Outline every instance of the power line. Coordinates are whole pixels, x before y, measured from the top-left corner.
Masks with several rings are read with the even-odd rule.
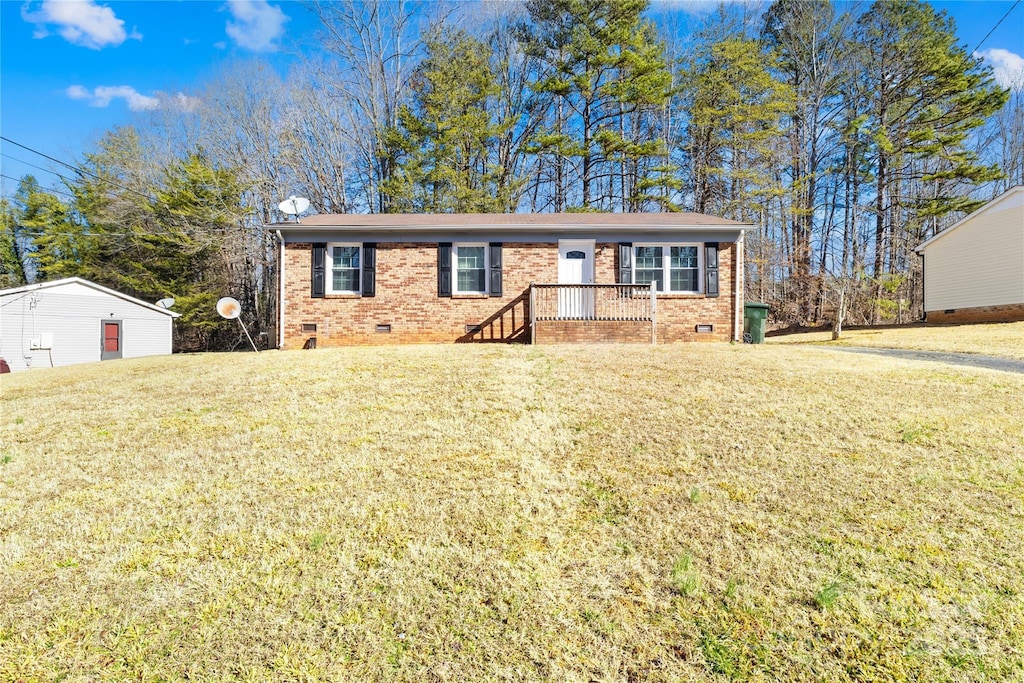
[[[1020,4],[1021,0],[1017,0],[1004,15],[993,27],[970,53],[972,54],[978,50],[1006,18],[1016,7]]]
[[[12,156],[8,154],[0,152],[0,156],[4,157],[25,165],[57,176],[58,177],[66,180],[66,178],[55,172],[51,169],[43,167],[37,165]]]
[[[65,181],[70,183],[74,183],[74,180],[65,176],[60,174],[53,171],[48,171],[48,172]],[[14,178],[10,176],[0,174],[0,178],[1,177],[20,183],[22,179]],[[58,192],[55,190],[45,190],[51,192]],[[33,164],[27,164],[27,162],[20,162],[25,163],[30,166]],[[8,156],[7,154],[2,156]]]
[[[59,194],[74,200],[78,198],[75,195],[69,192],[55,189],[42,190],[42,192],[53,194]],[[13,181],[20,182],[20,180],[0,173],[0,178],[8,179]],[[17,200],[16,194],[10,194],[6,195],[3,195],[3,198],[11,200]]]
[[[123,185],[114,181],[73,165],[0,135],[0,140],[2,140],[68,168],[81,175],[86,175],[139,196],[154,204],[160,203],[166,206],[166,202],[161,202],[155,198]],[[131,233],[99,233],[106,235],[114,236],[151,235],[180,235],[180,232],[153,232],[146,231]],[[235,228],[206,228],[203,232],[212,233],[226,233],[233,232]],[[68,182],[74,181],[51,170],[35,166],[50,173]],[[53,235],[81,235],[81,233],[47,233]],[[21,180],[0,174],[1,177],[17,182]],[[34,166],[4,153],[3,156]],[[222,206],[226,215],[232,215],[231,211]],[[192,227],[190,221],[188,226]]]
[[[116,182],[108,178],[104,178],[96,174],[67,163],[37,150],[0,135],[0,140],[2,140],[59,164],[82,175],[87,175],[99,181],[108,183],[115,186],[144,198],[152,202],[158,201],[150,196]]]
[[[50,169],[28,162],[5,153],[0,153],[0,156],[4,157],[25,165],[48,173],[68,182],[73,182],[73,180]],[[6,178],[10,176],[2,176]]]

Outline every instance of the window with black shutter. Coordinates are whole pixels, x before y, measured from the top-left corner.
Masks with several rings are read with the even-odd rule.
[[[709,297],[719,297],[719,270],[718,243],[713,242],[705,243],[705,295]]]
[[[362,266],[362,283],[361,294],[365,297],[375,297],[376,273],[376,243],[364,243],[362,247],[362,253],[363,257]]]
[[[503,284],[502,279],[502,243],[489,243],[489,295],[492,297],[501,297]]]
[[[325,271],[326,243],[313,243],[312,248],[311,298],[324,298],[325,294]]]
[[[632,284],[633,280],[632,269],[632,263],[633,247],[632,243],[620,243],[618,253],[618,281],[622,284]]]
[[[450,297],[452,292],[451,261],[452,243],[438,243],[438,297]]]

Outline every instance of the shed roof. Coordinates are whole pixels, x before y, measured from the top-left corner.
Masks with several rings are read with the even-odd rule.
[[[999,205],[1009,203],[1011,207],[1017,205],[1024,206],[1024,185],[1016,185],[960,220],[914,248],[917,253],[922,253],[925,247],[946,236],[981,215],[993,211]],[[1015,204],[1011,203],[1011,198],[1015,198],[1020,201]],[[1021,227],[1024,229],[1024,222]]]
[[[168,310],[79,277],[72,277],[41,283],[36,283],[15,288],[0,290],[0,298],[21,293],[63,287],[74,284],[80,285],[97,291],[104,294],[116,297],[129,302],[170,316],[174,318],[180,317],[180,313]]]
[[[291,222],[277,223],[266,226],[283,232],[315,229],[338,230],[369,229],[408,232],[448,229],[463,231],[493,231],[497,228],[520,231],[539,231],[555,229],[581,230],[588,229],[646,230],[655,229],[699,229],[713,227],[727,227],[740,230],[752,229],[754,225],[705,214],[676,212],[678,213],[553,213],[531,214],[321,214],[302,218],[301,223]]]

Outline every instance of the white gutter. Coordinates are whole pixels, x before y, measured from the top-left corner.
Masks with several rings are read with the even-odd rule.
[[[284,238],[280,230],[276,230],[276,235],[280,243],[279,270],[279,298],[278,302],[279,314],[278,345],[278,349],[283,348],[284,340],[284,317],[285,295],[285,243]]]
[[[744,245],[745,232],[741,231],[740,235],[736,243],[736,255],[734,267],[735,277],[735,294],[736,302],[734,312],[734,324],[733,341],[742,341],[742,313],[744,305],[742,286],[745,274]]]

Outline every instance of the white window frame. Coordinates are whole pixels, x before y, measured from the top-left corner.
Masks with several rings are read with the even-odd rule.
[[[325,268],[325,293],[329,295],[339,294],[348,295],[361,295],[362,289],[364,259],[362,243],[352,242],[333,242],[326,245]],[[334,265],[333,264],[333,249],[336,247],[357,247],[359,256],[359,265],[356,286],[355,290],[338,290],[334,289],[333,282]]]
[[[489,244],[486,242],[461,242],[452,244],[451,289],[452,295],[489,295],[490,273]],[[461,248],[480,248],[481,246],[484,251],[483,255],[484,269],[484,286],[483,290],[458,290],[458,250]]]
[[[634,243],[632,257],[632,270],[633,284],[636,284],[637,260],[637,248],[654,247],[662,249],[662,275],[663,289],[659,289],[657,293],[670,294],[703,294],[704,272],[704,264],[703,243]],[[671,290],[671,247],[695,247],[697,255],[697,290]]]

